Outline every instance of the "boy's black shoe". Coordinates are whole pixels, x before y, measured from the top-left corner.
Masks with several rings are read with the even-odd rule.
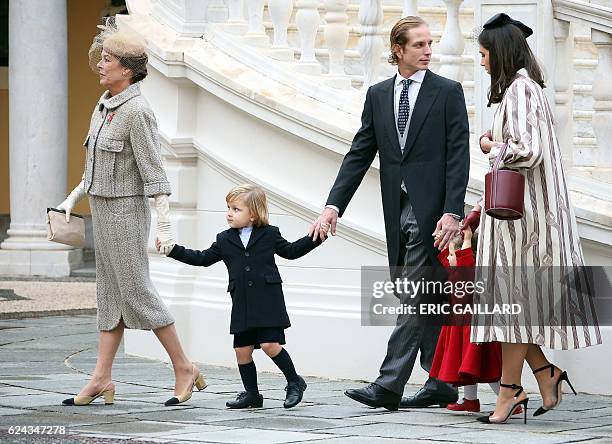
[[[295,406],[302,400],[303,394],[307,387],[307,384],[301,376],[298,376],[298,380],[296,381],[289,382],[284,390],[287,392],[286,397],[284,404],[283,403],[284,408],[291,408]]]
[[[232,409],[257,408],[263,407],[263,396],[257,392],[244,391],[238,394],[235,400],[226,402],[226,407]]]

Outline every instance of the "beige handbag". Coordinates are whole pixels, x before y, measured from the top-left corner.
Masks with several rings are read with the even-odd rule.
[[[77,214],[71,213],[70,222],[66,222],[65,211],[52,208],[47,208],[47,218],[48,240],[68,245],[82,249],[85,245],[85,225],[83,216]]]

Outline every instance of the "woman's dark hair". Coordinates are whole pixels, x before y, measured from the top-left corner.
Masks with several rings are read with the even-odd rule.
[[[478,37],[479,44],[489,51],[491,85],[488,95],[488,107],[495,103],[500,103],[505,92],[512,82],[520,69],[525,68],[530,78],[545,89],[542,71],[524,36],[523,32],[515,25],[507,24],[507,25],[490,29],[484,29]]]

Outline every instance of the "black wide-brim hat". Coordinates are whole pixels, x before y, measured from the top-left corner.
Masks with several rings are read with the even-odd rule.
[[[529,27],[523,23],[517,20],[513,19],[505,13],[498,13],[490,18],[483,26],[484,29],[491,29],[501,27],[509,24],[517,26],[523,33],[526,38],[533,34],[533,30]]]

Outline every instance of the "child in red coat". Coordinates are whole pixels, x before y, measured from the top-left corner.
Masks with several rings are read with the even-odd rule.
[[[477,383],[489,383],[494,393],[499,394],[499,382],[501,375],[501,347],[499,343],[474,344],[470,342],[470,333],[471,329],[469,319],[463,319],[459,322],[452,322],[448,325],[443,326],[439,337],[429,376],[434,377],[457,386],[464,386],[464,396],[462,400],[447,406],[448,410],[480,412],[480,404],[477,394]],[[479,223],[480,205],[476,204],[472,212],[463,223],[462,236],[458,235],[451,242],[448,248],[442,251],[438,256],[439,261],[449,272],[448,280],[452,282],[474,280],[475,257],[472,248],[472,236]],[[471,297],[453,297],[451,303],[456,304],[471,304]]]

